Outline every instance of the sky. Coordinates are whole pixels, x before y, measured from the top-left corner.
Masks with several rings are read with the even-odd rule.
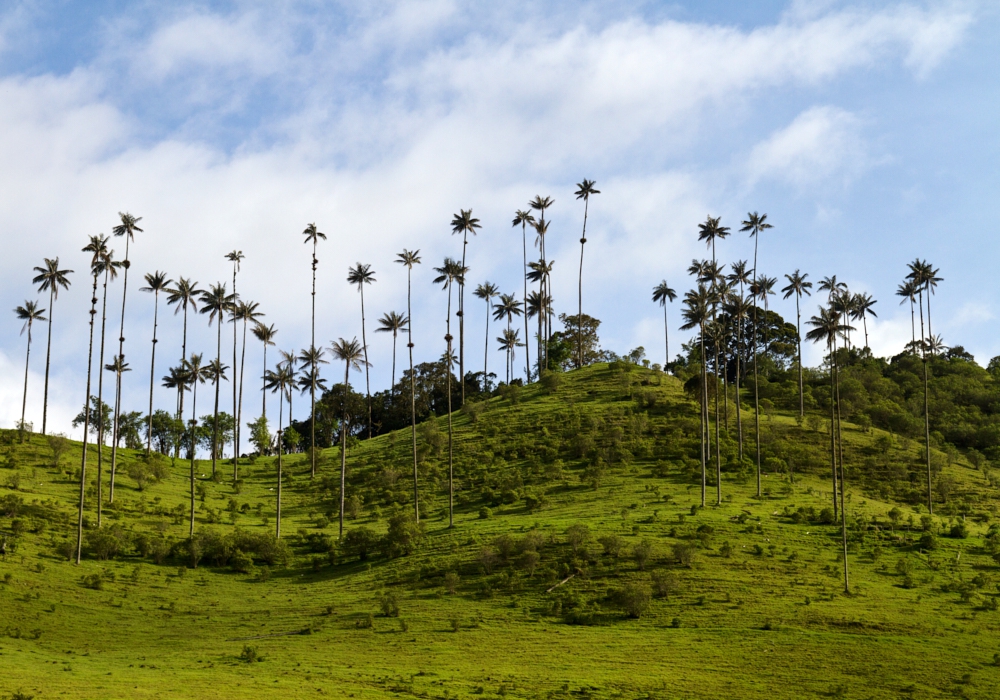
[[[369,2],[7,2],[0,7],[0,229],[6,242],[0,261],[0,296],[8,309],[37,298],[32,268],[57,255],[74,282],[55,302],[51,344],[50,429],[80,437],[70,424],[84,401],[89,299],[87,236],[110,232],[122,210],[143,217],[133,245],[125,319],[124,410],[142,410],[148,403],[154,296],[138,291],[148,271],[232,286],[231,249],[245,254],[236,285],[278,329],[277,348],[297,351],[309,345],[310,253],[301,232],[312,221],[329,237],[318,249],[317,343],[361,336],[360,295],[345,279],[349,265],[370,263],[378,281],[364,291],[372,389],[387,388],[392,370],[392,336],[373,332],[379,315],[406,309],[407,277],[394,258],[402,249],[419,249],[423,262],[413,271],[413,332],[417,362],[442,355],[447,299],[432,269],[463,251],[449,224],[458,210],[471,208],[483,227],[468,244],[469,290],[488,279],[508,293],[521,290],[522,240],[511,219],[535,194],[553,197],[547,241],[556,311],[574,313],[584,207],[573,194],[582,178],[595,180],[600,193],[590,200],[583,278],[583,311],[601,319],[601,346],[623,354],[641,344],[655,363],[665,357],[663,316],[650,291],[663,278],[681,294],[693,285],[685,269],[710,253],[697,239],[697,225],[715,215],[735,232],[717,247],[721,263],[753,258],[753,240],[737,231],[749,211],[766,212],[774,227],[759,240],[759,272],[780,278],[798,268],[816,282],[830,274],[879,300],[867,328],[874,353],[891,356],[909,339],[909,310],[894,293],[914,258],[930,259],[944,277],[933,300],[934,328],[949,346],[962,345],[983,365],[1000,351],[995,332],[998,294],[989,280],[1000,245],[989,224],[998,217],[999,22],[994,4],[974,1],[839,2],[831,0],[771,2]],[[0,427],[19,420],[27,339],[10,311],[0,341]],[[155,405],[172,411],[174,399],[159,380],[180,357],[181,318],[160,300]],[[40,428],[47,326],[34,328],[26,418]],[[468,294],[466,369],[482,368],[486,305]],[[215,357],[217,331],[200,315],[189,319],[189,349]],[[247,348],[247,387],[260,380],[261,345],[251,338]],[[669,307],[672,356],[683,341],[679,302]],[[489,370],[504,372],[495,323],[490,328]],[[109,294],[109,317],[121,314],[121,277]],[[261,394],[247,389],[243,416],[256,417]],[[794,320],[794,302],[777,297],[772,307]],[[199,415],[211,411],[211,390],[199,392]],[[106,363],[115,351],[117,324],[110,322]],[[807,347],[806,364],[821,362],[820,348]],[[231,357],[231,327],[224,328],[223,355]],[[295,396],[295,416],[305,416],[307,398]],[[803,315],[816,313],[815,297],[804,301]],[[124,239],[111,243],[123,258]]]

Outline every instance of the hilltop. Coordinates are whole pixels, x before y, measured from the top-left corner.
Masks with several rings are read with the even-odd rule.
[[[805,420],[771,399],[760,424],[764,449],[763,497],[757,499],[750,438],[743,462],[736,453],[734,405],[723,438],[722,504],[717,506],[711,469],[707,507],[701,509],[698,406],[678,378],[623,362],[595,365],[468,405],[455,415],[456,527],[448,529],[446,421],[441,416],[419,425],[421,523],[412,522],[412,461],[409,429],[358,442],[349,448],[345,538],[338,544],[339,447],[322,451],[316,480],[303,453],[283,457],[282,539],[274,542],[276,464],[273,456],[241,461],[237,485],[198,460],[197,537],[187,540],[188,462],[121,449],[116,495],[97,529],[93,487],[88,495],[86,555],[80,567],[68,561],[75,538],[80,444],[33,436],[22,446],[15,431],[4,431],[0,475],[0,529],[10,545],[0,564],[0,694],[46,697],[552,697],[888,698],[991,697],[999,680],[1000,624],[994,519],[1000,498],[977,454],[934,448],[939,502],[932,517],[919,502],[923,445],[860,421],[844,425],[851,595],[843,594],[840,525],[832,523],[828,423],[815,401]],[[744,431],[754,421],[743,405]]]

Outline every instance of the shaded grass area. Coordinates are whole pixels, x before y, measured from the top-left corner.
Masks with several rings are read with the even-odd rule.
[[[763,423],[766,499],[755,498],[752,465],[736,458],[735,433],[724,437],[723,504],[700,509],[697,407],[673,378],[635,368],[626,372],[603,365],[568,374],[549,387],[533,386],[456,415],[457,527],[447,530],[446,459],[439,428],[420,428],[422,539],[410,554],[391,558],[323,545],[336,542],[337,449],[322,453],[320,478],[312,482],[306,455],[286,456],[282,528],[289,551],[288,564],[268,566],[258,558],[240,571],[205,560],[193,569],[183,557],[139,557],[135,536],[177,544],[186,538],[187,462],[166,460],[166,478],[139,491],[128,471],[142,456],[125,450],[114,505],[105,514],[104,530],[121,527],[124,547],[115,559],[99,560],[92,551],[79,568],[59,555],[62,542],[74,541],[77,445],[71,445],[56,468],[49,444],[37,435],[21,446],[7,433],[0,479],[0,497],[22,499],[16,515],[0,517],[0,529],[16,547],[0,564],[0,694],[18,690],[41,697],[391,697],[681,697],[802,698],[995,697],[1000,675],[993,653],[1000,652],[999,571],[991,555],[997,494],[970,464],[935,453],[951,487],[926,524],[922,507],[883,499],[920,470],[920,445],[846,425],[852,595],[842,594],[839,526],[820,522],[831,500],[822,415],[800,425],[794,416],[772,410]],[[392,516],[412,511],[408,430],[351,447],[348,495],[359,497],[347,531],[365,527],[382,536]],[[199,478],[197,526],[201,531],[270,533],[274,526],[274,460],[242,463],[240,486]],[[629,618],[621,596],[628,589],[651,596],[638,618]],[[89,533],[95,533],[94,498],[88,498]],[[967,537],[947,537],[962,523]],[[250,646],[262,661],[245,660]]]

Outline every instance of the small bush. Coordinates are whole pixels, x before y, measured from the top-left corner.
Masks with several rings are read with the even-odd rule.
[[[244,645],[243,649],[239,657],[240,661],[247,663],[264,662],[264,657],[258,653],[257,647],[249,645]]]
[[[457,592],[457,588],[460,582],[460,578],[456,572],[447,572],[444,577],[443,582],[444,587],[447,592],[452,595]]]
[[[479,519],[484,520],[490,519],[493,515],[492,509],[486,506],[484,506],[479,509],[478,515]]]
[[[400,613],[399,597],[395,592],[390,591],[383,594],[379,600],[380,609],[384,617],[398,617]]]
[[[647,540],[642,540],[641,542],[633,547],[632,556],[635,561],[637,566],[640,571],[644,570],[646,564],[653,555],[653,546],[651,542]]]
[[[598,538],[598,542],[602,545],[603,549],[605,555],[617,558],[621,556],[626,547],[626,542],[622,537],[615,535],[608,535]]]
[[[637,619],[642,616],[649,608],[651,597],[651,592],[648,586],[639,584],[629,583],[614,593],[614,599],[616,603],[628,617]]]
[[[651,577],[652,589],[655,596],[662,598],[667,598],[676,591],[679,585],[676,575],[667,571],[661,570],[652,571]]]
[[[680,543],[673,545],[673,557],[676,562],[682,566],[690,568],[693,563],[696,551],[696,549],[692,544]]]

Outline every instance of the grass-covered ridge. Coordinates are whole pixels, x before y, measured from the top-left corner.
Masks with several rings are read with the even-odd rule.
[[[995,520],[997,496],[985,473],[956,451],[934,450],[934,463],[945,483],[933,518],[907,501],[906,482],[920,484],[922,445],[874,428],[845,423],[852,596],[842,595],[839,525],[829,524],[828,427],[819,408],[800,422],[775,399],[762,418],[765,499],[756,499],[752,467],[737,460],[735,435],[723,433],[723,505],[699,509],[698,410],[678,379],[657,372],[595,365],[466,408],[455,416],[456,528],[447,530],[447,451],[444,419],[419,426],[422,529],[412,525],[410,432],[400,430],[349,449],[346,538],[337,546],[338,449],[324,450],[315,482],[304,454],[283,457],[282,544],[273,542],[276,470],[273,457],[242,463],[240,485],[210,480],[210,463],[200,462],[195,546],[187,540],[188,465],[121,450],[117,494],[97,530],[93,494],[88,495],[87,555],[80,567],[68,562],[66,543],[74,543],[80,445],[70,444],[55,461],[51,443],[36,435],[22,446],[13,431],[4,433],[0,474],[0,527],[9,544],[0,568],[0,692],[47,697],[464,697],[876,697],[994,697],[1000,674],[993,655],[1000,650]]]

